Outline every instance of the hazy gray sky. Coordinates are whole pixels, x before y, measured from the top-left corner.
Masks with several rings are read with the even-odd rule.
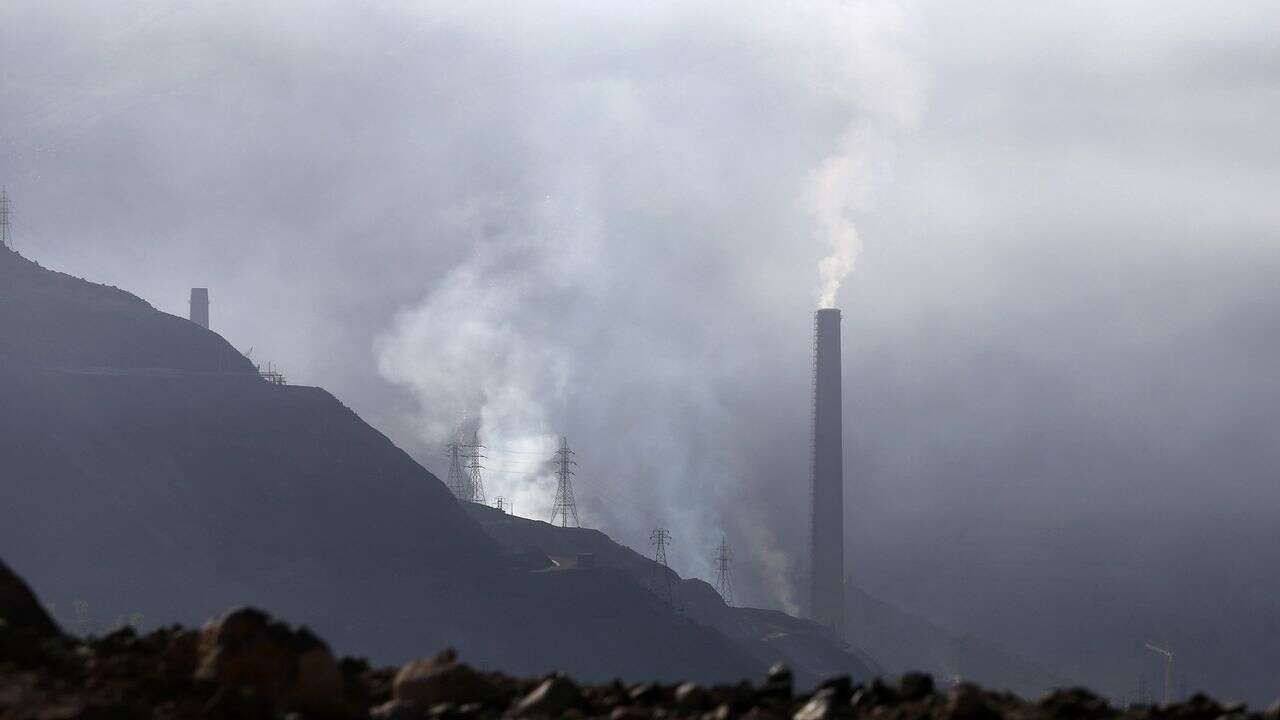
[[[14,200],[18,249],[51,267],[128,288],[167,311],[183,315],[189,286],[211,287],[214,329],[302,383],[324,385],[439,474],[441,441],[462,415],[481,422],[492,447],[489,493],[513,498],[520,515],[549,516],[551,481],[522,474],[561,432],[580,453],[579,502],[583,520],[640,549],[658,524],[673,530],[672,562],[684,574],[705,575],[722,531],[738,551],[737,588],[745,601],[787,608],[805,523],[811,312],[823,287],[818,265],[836,247],[857,266],[834,297],[844,310],[849,572],[860,586],[949,626],[997,640],[1074,678],[1122,692],[1145,661],[1135,648],[1145,639],[1193,649],[1179,656],[1191,683],[1258,696],[1280,658],[1280,534],[1274,519],[1280,500],[1280,290],[1280,130],[1280,6],[1268,2],[568,3],[282,3],[44,2],[10,0],[0,7],[0,179]]]

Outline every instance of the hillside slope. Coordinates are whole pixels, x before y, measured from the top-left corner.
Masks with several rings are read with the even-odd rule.
[[[527,563],[542,564],[546,573],[582,572],[584,567],[618,570],[659,595],[666,593],[666,582],[671,584],[673,605],[692,621],[716,629],[731,638],[762,663],[783,660],[795,671],[797,682],[804,687],[830,676],[848,674],[859,680],[867,680],[881,673],[876,663],[830,634],[826,629],[810,621],[797,619],[778,611],[729,606],[709,584],[699,579],[683,579],[677,574],[594,529],[557,527],[548,523],[507,514],[490,507],[467,503],[464,508],[512,555]]]
[[[458,505],[438,480],[322,389],[270,385],[221,337],[182,319],[159,312],[132,295],[42,269],[9,251],[0,252],[0,546],[16,569],[38,586],[60,622],[74,632],[99,632],[124,619],[141,617],[142,625],[200,621],[230,605],[252,604],[306,623],[332,640],[339,649],[361,649],[380,662],[399,662],[452,644],[474,662],[534,674],[560,668],[587,678],[682,676],[702,680],[734,680],[763,673],[764,663],[721,633],[679,617],[624,573],[540,574],[510,564],[499,548]]]
[[[254,366],[219,335],[178,317],[158,312],[140,298],[117,288],[92,283],[61,273],[50,271],[6,248],[0,248],[0,337],[0,368],[25,367],[102,368],[162,368],[196,372],[253,373]]]
[[[982,639],[952,633],[928,621],[875,598],[850,582],[846,588],[846,617],[849,639],[878,660],[887,672],[894,674],[910,671],[927,672],[944,681],[962,680],[1014,691],[1030,698],[1067,683],[1035,664]]]

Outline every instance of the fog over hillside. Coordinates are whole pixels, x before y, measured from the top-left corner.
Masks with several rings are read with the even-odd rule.
[[[654,526],[672,530],[671,564],[683,574],[708,576],[721,532],[737,551],[737,593],[747,603],[790,609],[805,538],[812,311],[824,286],[819,267],[855,266],[834,297],[844,312],[848,571],[854,585],[951,630],[977,635],[1035,659],[1056,674],[1120,695],[1160,669],[1142,642],[1171,645],[1189,685],[1261,702],[1280,692],[1270,668],[1280,663],[1280,529],[1280,375],[1280,229],[1280,133],[1271,121],[1280,109],[1280,9],[1272,3],[1024,2],[556,3],[514,9],[498,3],[222,3],[179,9],[164,1],[6,2],[0,5],[0,180],[13,200],[15,246],[48,267],[127,288],[171,313],[185,314],[189,287],[211,287],[213,329],[301,383],[323,385],[440,476],[442,441],[462,417],[481,423],[490,454],[489,494],[513,498],[517,514],[549,517],[553,486],[536,460],[562,432],[579,453],[578,502],[583,521],[642,551]]]

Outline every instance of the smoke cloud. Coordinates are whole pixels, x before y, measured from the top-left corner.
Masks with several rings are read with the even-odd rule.
[[[737,452],[723,432],[732,423],[723,399],[733,383],[723,378],[725,365],[754,352],[737,319],[744,310],[760,318],[776,314],[779,295],[797,297],[810,282],[781,263],[766,284],[752,281],[759,258],[793,255],[795,268],[830,244],[834,254],[821,262],[825,302],[831,302],[857,251],[857,235],[846,216],[867,182],[857,158],[872,152],[873,137],[850,128],[903,114],[902,97],[920,84],[904,52],[901,11],[879,3],[807,3],[783,15],[756,10],[717,25],[710,45],[698,39],[706,9],[664,10],[643,42],[673,51],[659,66],[634,64],[613,42],[635,18],[598,19],[600,32],[579,41],[550,69],[503,68],[541,91],[523,108],[522,148],[532,159],[517,187],[470,199],[485,210],[463,232],[471,251],[418,303],[405,309],[375,344],[382,376],[411,390],[420,403],[414,419],[423,447],[440,446],[464,418],[474,418],[490,454],[487,489],[534,517],[548,517],[555,486],[548,469],[529,458],[549,455],[560,432],[591,443],[577,446],[584,464],[578,486],[583,521],[607,529],[643,549],[650,529],[660,524],[676,530],[673,558],[684,572],[709,576],[710,549],[723,530],[745,542],[767,576],[766,584],[748,583],[759,600],[793,609],[789,555],[769,529],[740,523],[718,503],[742,481],[729,471]],[[753,108],[748,125],[727,136],[706,120],[737,106]],[[794,148],[800,161],[779,168],[765,146]],[[742,206],[755,206],[756,229],[742,234]],[[533,36],[529,54],[550,51]],[[809,201],[812,215],[792,212]],[[683,340],[703,336],[711,346]]]
[[[835,306],[837,294],[843,281],[853,269],[862,245],[855,227],[849,217],[852,192],[859,172],[853,155],[855,149],[851,148],[845,152],[829,158],[815,174],[810,191],[810,201],[818,232],[831,246],[831,253],[819,261],[820,290],[818,300],[818,308],[830,308]],[[856,145],[849,138],[845,144]]]
[[[683,574],[708,576],[722,530],[733,548],[739,601],[795,609],[789,590],[805,542],[813,301],[843,306],[849,576],[862,588],[943,625],[1003,644],[1074,680],[1122,694],[1146,667],[1141,640],[1173,645],[1191,685],[1270,703],[1280,654],[1276,467],[1280,465],[1278,179],[1277,8],[1273,1],[868,2],[738,3],[228,2],[185,6],[162,0],[7,0],[0,5],[0,176],[15,206],[14,244],[47,266],[132,290],[162,309],[185,316],[189,287],[210,287],[213,328],[300,384],[324,385],[442,478],[449,468],[440,445],[460,422],[482,426],[489,496],[506,495],[520,515],[549,518],[554,486],[544,463],[562,433],[578,453],[577,495],[583,521],[642,551],[654,526],[672,530],[671,564]]]

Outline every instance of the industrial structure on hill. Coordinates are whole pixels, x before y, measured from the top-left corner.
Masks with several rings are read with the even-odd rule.
[[[209,292],[207,288],[192,288],[190,294],[190,306],[189,319],[193,322],[207,329],[210,327],[209,314]]]

